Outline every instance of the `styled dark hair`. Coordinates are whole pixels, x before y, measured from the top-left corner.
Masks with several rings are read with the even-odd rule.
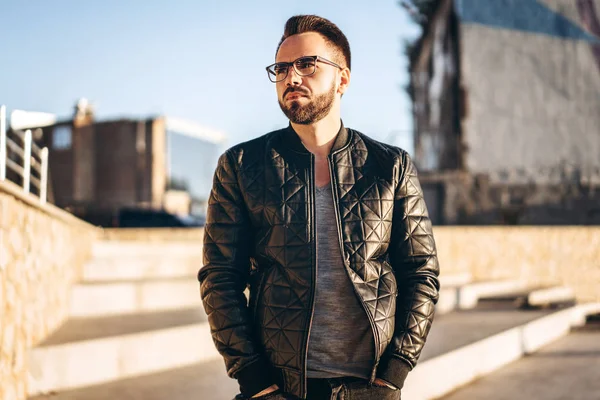
[[[349,69],[351,68],[351,55],[349,43],[346,37],[340,29],[332,22],[324,18],[314,15],[297,15],[288,19],[285,25],[284,33],[277,47],[277,53],[282,43],[289,37],[293,35],[309,32],[315,32],[321,34],[331,46],[333,50],[338,62]]]

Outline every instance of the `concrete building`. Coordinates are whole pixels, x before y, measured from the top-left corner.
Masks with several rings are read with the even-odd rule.
[[[111,226],[119,210],[126,207],[162,209],[179,214],[203,215],[210,189],[218,155],[222,152],[225,135],[202,127],[194,123],[162,116],[143,119],[122,119],[95,121],[92,107],[84,100],[77,104],[73,119],[52,122],[43,127],[19,124],[20,129],[42,129],[42,134],[38,136],[38,144],[49,148],[49,183],[52,189],[54,203],[83,219],[99,225]]]
[[[423,34],[411,51],[411,91],[415,124],[415,161],[422,175],[422,181],[434,224],[600,224],[600,24],[598,16],[600,0],[438,0],[423,26]]]

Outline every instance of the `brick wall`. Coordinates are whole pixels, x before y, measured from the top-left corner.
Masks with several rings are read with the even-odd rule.
[[[0,182],[0,391],[0,400],[24,400],[26,396],[27,368],[27,349],[38,343],[63,322],[67,314],[71,284],[80,278],[84,262],[89,258],[93,239],[97,233],[96,229],[54,206],[38,204],[38,200],[32,196],[23,194],[19,187],[9,182]]]
[[[600,302],[600,227],[569,226],[565,227],[434,227],[434,234],[438,250],[441,271],[445,274],[466,272],[471,274],[475,280],[492,279],[523,279],[532,284],[565,284],[573,289],[579,302]]]

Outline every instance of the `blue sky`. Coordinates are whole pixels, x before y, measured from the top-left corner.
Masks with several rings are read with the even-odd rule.
[[[275,49],[287,18],[295,14],[313,13],[329,18],[344,31],[350,42],[352,53],[352,83],[342,102],[342,114],[345,124],[384,141],[392,131],[402,131],[405,135],[397,143],[410,150],[412,124],[409,100],[400,87],[407,81],[406,59],[402,54],[402,39],[416,37],[418,30],[395,0],[356,1],[352,0],[261,1],[91,1],[18,1],[0,0],[0,34],[4,59],[0,72],[0,104],[7,104],[8,110],[17,109],[49,112],[68,118],[77,99],[86,96],[95,106],[98,119],[126,116],[146,116],[162,114],[189,119],[226,133],[232,145],[286,125],[287,121],[277,105],[275,88],[268,80],[264,67],[273,62]]]

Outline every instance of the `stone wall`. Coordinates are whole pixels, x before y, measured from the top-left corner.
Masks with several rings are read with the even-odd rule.
[[[600,227],[568,226],[561,227],[555,226],[543,227],[527,226],[515,227],[469,226],[435,226],[434,233],[440,260],[442,274],[469,273],[477,280],[490,279],[523,279],[533,284],[565,284],[574,289],[579,301],[600,301]],[[103,229],[103,240],[146,241],[164,242],[169,241],[193,241],[201,245],[203,236],[203,228],[153,228],[147,229],[124,228],[120,229]]]
[[[19,187],[9,182],[0,182],[0,376],[0,400],[25,400],[27,390],[27,350],[42,340],[63,322],[68,313],[70,286],[81,277],[83,263],[90,257],[92,243],[98,231],[94,227],[51,205],[41,205],[37,198],[23,193]]]
[[[579,302],[600,302],[600,227],[532,227],[434,227],[434,235],[437,245],[441,270],[443,274],[461,273],[470,273],[475,280],[492,279],[522,279],[532,284],[563,284],[573,289]]]

